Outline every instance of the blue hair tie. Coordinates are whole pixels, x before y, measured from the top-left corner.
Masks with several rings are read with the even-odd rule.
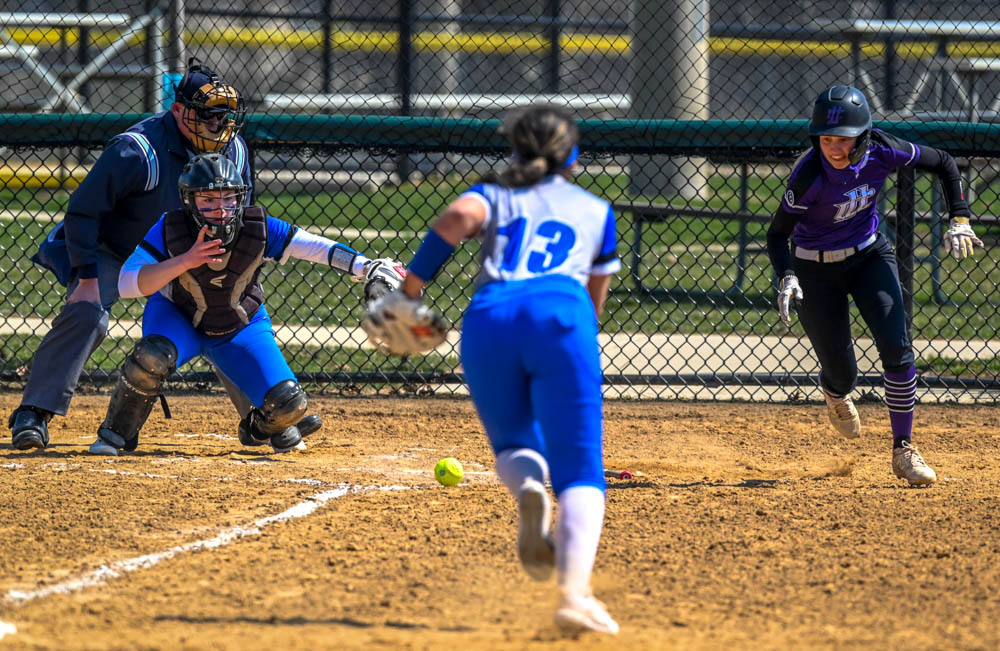
[[[567,169],[571,167],[577,160],[579,156],[579,147],[575,145],[571,150],[566,160],[563,164],[561,169]]]

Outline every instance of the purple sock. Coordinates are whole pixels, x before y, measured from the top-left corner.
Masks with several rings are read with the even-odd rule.
[[[893,434],[893,447],[899,447],[904,440],[909,442],[911,438],[915,400],[916,378],[915,368],[911,365],[908,369],[902,372],[884,372],[885,397],[889,412],[891,427]]]

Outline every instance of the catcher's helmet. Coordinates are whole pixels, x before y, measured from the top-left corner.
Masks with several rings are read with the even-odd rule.
[[[192,144],[196,150],[203,153],[224,152],[243,125],[246,117],[246,109],[242,98],[234,86],[225,83],[215,72],[193,57],[189,59],[187,72],[175,88],[175,101],[185,105],[182,121],[191,133]]]
[[[215,239],[222,239],[222,246],[227,246],[235,240],[242,226],[243,204],[249,188],[243,181],[234,163],[220,154],[211,153],[195,156],[185,165],[179,178],[179,192],[186,211],[197,225],[199,229],[205,225],[209,227],[208,235]],[[233,201],[232,207],[222,207],[220,217],[206,217],[197,206],[195,195],[200,192],[220,192],[228,199],[224,206]]]
[[[857,137],[856,143],[849,156],[850,164],[857,164],[867,151],[872,127],[872,118],[870,109],[864,94],[854,87],[837,85],[824,90],[816,100],[809,126],[809,133],[817,150],[819,136]]]

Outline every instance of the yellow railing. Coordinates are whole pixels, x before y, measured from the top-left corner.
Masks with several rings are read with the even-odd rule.
[[[548,39],[533,33],[441,32],[416,32],[412,38],[416,51],[497,54],[539,54],[548,50],[550,43]],[[184,35],[188,44],[280,48],[298,50],[315,50],[322,46],[322,31],[250,27],[232,27],[224,29],[192,30]],[[734,56],[825,57],[843,58],[850,56],[850,45],[844,42],[725,38],[713,37],[708,40],[712,54]],[[331,34],[330,43],[334,49],[344,51],[393,52],[398,48],[398,33],[394,31],[337,30]],[[560,48],[568,53],[628,55],[631,48],[631,36],[610,34],[567,34],[560,37]],[[19,44],[55,47],[64,42],[72,46],[79,42],[79,30],[62,28],[12,28],[7,31]],[[1000,41],[987,42],[958,41],[948,44],[948,56],[955,58],[1000,56]],[[905,59],[925,59],[934,55],[938,48],[936,41],[896,43],[896,54]],[[90,40],[95,47],[106,47],[115,41],[120,32],[92,30]],[[861,44],[861,56],[867,59],[884,57],[885,44],[870,42]],[[145,34],[138,34],[130,42],[131,46],[141,44],[145,39]]]

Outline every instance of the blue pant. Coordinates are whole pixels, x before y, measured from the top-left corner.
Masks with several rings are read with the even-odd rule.
[[[158,293],[148,298],[143,317],[143,336],[157,334],[166,337],[178,348],[177,368],[199,355],[203,355],[235,383],[250,400],[255,407],[260,407],[268,390],[284,380],[297,380],[284,358],[275,340],[270,320],[265,307],[261,306],[248,325],[235,333],[224,337],[210,337],[198,332],[187,317],[169,300]]]
[[[464,315],[461,357],[469,389],[495,454],[513,448],[531,448],[542,454],[549,464],[553,489],[557,495],[569,487],[584,485],[605,489],[602,452],[602,417],[601,372],[596,318],[591,300],[579,283],[564,276],[550,276],[522,281],[488,284],[479,290]]]
[[[823,386],[833,394],[846,395],[855,387],[858,370],[853,345],[848,298],[852,298],[862,318],[869,327],[885,371],[904,372],[915,361],[913,353],[894,252],[883,236],[879,235],[877,241],[867,249],[840,262],[825,263],[794,259],[794,268],[805,296],[798,306],[799,318],[820,362]]]

